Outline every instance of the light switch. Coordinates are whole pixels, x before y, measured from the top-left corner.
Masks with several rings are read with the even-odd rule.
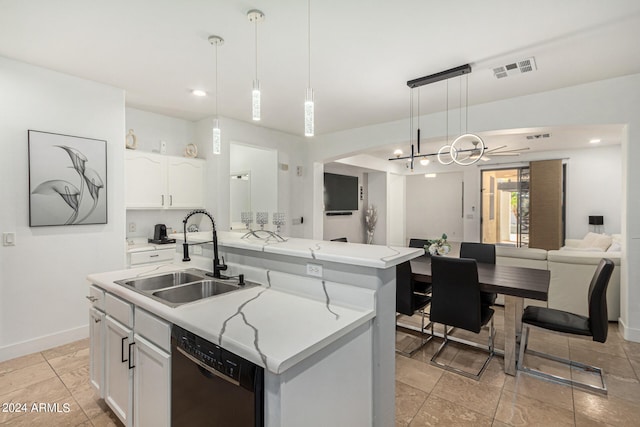
[[[15,232],[3,232],[3,245],[6,246],[15,246],[16,242],[16,237]]]

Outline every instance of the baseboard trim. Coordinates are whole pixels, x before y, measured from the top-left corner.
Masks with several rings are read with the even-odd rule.
[[[89,328],[87,324],[76,328],[70,329],[52,334],[39,337],[25,341],[1,347],[0,348],[0,362],[38,352],[89,337]]]
[[[625,340],[630,341],[636,342],[640,342],[640,329],[631,328],[625,324],[622,318],[618,318],[618,324],[619,330]]]

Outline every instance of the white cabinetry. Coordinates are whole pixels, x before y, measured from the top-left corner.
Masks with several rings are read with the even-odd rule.
[[[105,369],[105,332],[104,291],[96,286],[89,287],[89,296],[87,297],[91,303],[89,314],[90,342],[90,384],[97,394],[104,399]]]
[[[134,377],[134,426],[170,426],[170,394],[171,360],[170,354],[164,351],[136,333],[134,351],[135,370]]]
[[[170,393],[171,363],[170,346],[171,324],[95,286],[91,286],[89,298],[93,305],[90,309],[90,342],[91,346],[90,377],[92,385],[111,408],[125,426],[152,426],[157,427],[170,426]]]
[[[204,161],[199,159],[194,159],[175,157],[167,157],[167,192],[169,199],[169,207],[176,208],[198,208],[203,206]]]
[[[198,208],[203,206],[204,160],[160,155],[153,153],[149,153],[126,150],[125,155],[126,193],[125,199],[126,207],[131,209]]]
[[[133,365],[131,359],[131,345],[133,342],[133,331],[107,314],[106,319],[106,376],[105,399],[107,403],[125,426],[132,426],[131,415],[133,409]]]

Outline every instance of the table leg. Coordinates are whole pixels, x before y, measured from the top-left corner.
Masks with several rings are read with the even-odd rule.
[[[505,373],[514,376],[516,375],[517,347],[517,339],[521,332],[522,326],[523,298],[514,296],[505,295],[504,323],[505,337],[505,352],[504,357]]]

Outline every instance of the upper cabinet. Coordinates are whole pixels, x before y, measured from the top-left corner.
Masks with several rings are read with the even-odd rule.
[[[125,154],[126,191],[125,202],[128,209],[162,209],[169,208],[184,209],[199,208],[203,207],[204,160],[188,158],[168,156],[152,153],[127,150]]]

